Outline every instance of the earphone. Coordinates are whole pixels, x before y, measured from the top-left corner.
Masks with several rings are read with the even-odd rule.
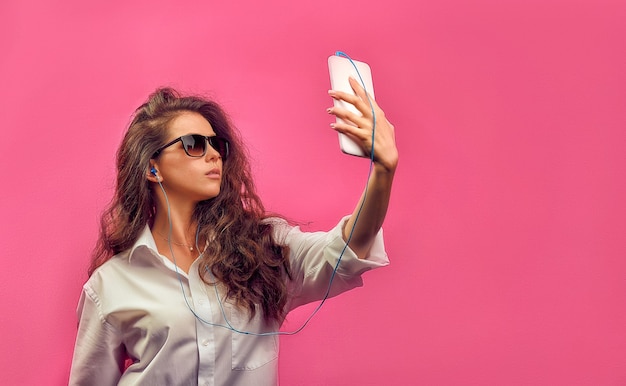
[[[341,51],[336,51],[335,54],[336,56],[340,56],[348,59],[353,66],[359,78],[360,83],[366,93],[366,97],[371,109],[373,121],[372,136],[372,143],[370,151],[370,168],[372,167],[374,158],[374,140],[376,125],[376,116],[374,107],[366,88],[365,83],[358,68],[350,56],[345,53]],[[371,168],[370,173],[371,175]]]
[[[321,308],[330,295],[331,287],[344,254],[350,242],[357,223],[367,195],[369,182],[373,170],[374,152],[374,138],[376,126],[376,117],[374,108],[357,67],[349,56],[341,51],[337,51],[334,55],[346,57],[352,64],[355,68],[360,80],[362,86],[366,92],[367,99],[372,110],[373,123],[372,132],[372,143],[370,151],[370,165],[369,172],[362,200],[358,210],[355,216],[355,220],[352,226],[344,246],[340,253],[329,280],[328,286],[324,296],[318,305],[300,327],[293,331],[278,331],[263,333],[258,333],[238,330],[232,326],[227,317],[216,285],[214,285],[215,292],[223,318],[226,324],[213,323],[204,319],[196,313],[189,303],[173,250],[171,241],[173,229],[171,214],[171,209],[166,191],[157,175],[157,170],[153,165],[149,171],[155,176],[165,198],[167,206],[167,212],[169,225],[168,244],[185,303],[190,311],[197,320],[207,325],[224,328],[240,334],[258,336],[289,335],[294,335],[302,331],[313,317]],[[199,227],[196,232],[196,247],[199,252],[198,244]],[[210,269],[207,273],[211,274]]]
[[[161,179],[157,174],[157,171],[155,167],[153,165],[150,170],[150,173],[154,175],[154,177],[158,180],[156,181],[160,183]]]

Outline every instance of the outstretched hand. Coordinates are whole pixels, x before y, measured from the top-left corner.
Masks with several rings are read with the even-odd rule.
[[[335,106],[327,109],[328,113],[340,118],[343,122],[332,123],[331,127],[338,132],[350,136],[369,156],[372,146],[372,131],[374,131],[374,162],[378,167],[382,167],[385,171],[393,173],[397,167],[398,153],[395,141],[395,134],[394,127],[387,119],[384,112],[372,97],[368,95],[361,85],[354,78],[350,77],[349,82],[356,95],[340,91],[330,90],[329,94],[332,98],[352,104],[360,113],[355,113],[347,109]],[[375,128],[374,125],[374,117],[375,113]]]

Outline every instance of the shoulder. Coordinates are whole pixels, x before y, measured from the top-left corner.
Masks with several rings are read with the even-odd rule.
[[[296,228],[297,228],[289,223],[286,219],[279,217],[274,216],[272,217],[268,217],[262,220],[262,224],[270,226],[272,231],[272,236],[277,244],[282,245],[286,244],[286,239],[289,232]]]
[[[96,269],[91,275],[85,284],[85,288],[89,288],[94,291],[99,292],[106,284],[110,282],[112,283],[119,279],[120,274],[128,270],[130,254],[128,250],[112,257]]]

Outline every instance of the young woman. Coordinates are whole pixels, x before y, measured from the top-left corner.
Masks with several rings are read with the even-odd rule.
[[[117,154],[117,184],[114,198],[102,217],[100,237],[78,307],[79,326],[70,378],[70,385],[277,385],[278,331],[287,313],[299,305],[324,298],[332,276],[331,296],[361,285],[360,275],[367,270],[388,264],[380,229],[388,206],[392,182],[398,159],[393,126],[385,119],[383,111],[372,101],[376,117],[374,166],[367,190],[351,216],[344,217],[331,231],[307,233],[279,218],[267,215],[255,189],[243,144],[221,108],[214,102],[191,96],[181,96],[174,89],[158,89],[136,112]],[[330,90],[331,97],[354,104],[363,116],[338,108],[329,108],[328,112],[349,122],[333,124],[334,130],[351,135],[366,149],[371,149],[373,122],[372,111],[364,91],[355,80],[350,79],[357,96]],[[333,272],[340,256],[341,261],[334,276]]]

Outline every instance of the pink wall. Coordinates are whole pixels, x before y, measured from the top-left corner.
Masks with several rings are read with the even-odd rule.
[[[624,385],[626,381],[626,108],[625,1],[492,0],[382,1],[181,1],[116,1],[97,6],[88,1],[10,1],[0,4],[0,109],[2,118],[0,219],[1,383],[9,385],[61,385],[67,382],[76,324],[74,311],[97,230],[97,216],[112,193],[114,153],[132,111],[157,85],[172,85],[188,91],[209,92],[224,104],[247,139],[254,157],[258,184],[268,207],[298,220],[311,221],[311,229],[326,228],[350,211],[365,181],[368,163],[341,155],[324,109],[329,106],[326,56],[339,49],[372,65],[377,98],[395,125],[402,159],[385,228],[392,266],[366,276],[366,286],[331,301],[300,335],[282,339],[281,378],[284,385]]]

